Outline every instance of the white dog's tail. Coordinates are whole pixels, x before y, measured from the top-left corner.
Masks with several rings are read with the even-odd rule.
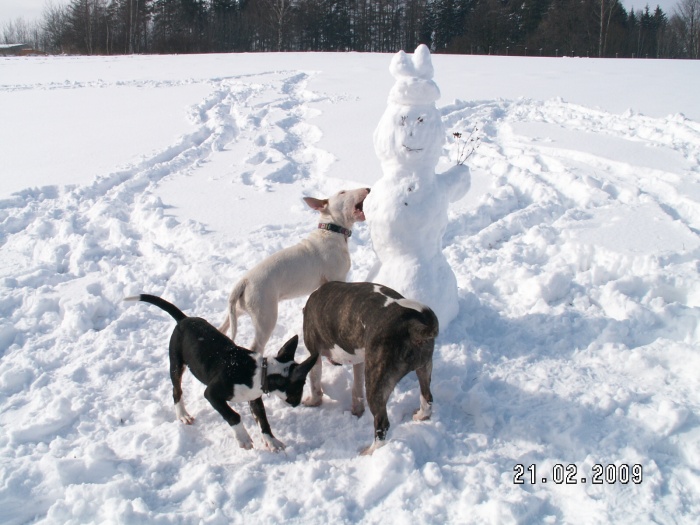
[[[247,283],[246,279],[241,279],[234,287],[228,299],[228,308],[225,319],[219,328],[219,331],[225,334],[230,327],[231,340],[235,341],[237,330],[237,305],[243,294]]]

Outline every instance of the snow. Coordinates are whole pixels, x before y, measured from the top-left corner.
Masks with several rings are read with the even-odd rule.
[[[420,402],[414,374],[401,381],[389,401],[390,442],[367,458],[357,454],[373,437],[369,410],[359,420],[350,414],[351,369],[333,366],[323,377],[326,398],[321,408],[290,407],[274,397],[265,398],[273,433],[288,446],[284,453],[266,453],[248,407],[236,406],[258,449],[239,450],[232,432],[202,396],[204,387],[187,374],[183,388],[195,425],[185,426],[174,417],[166,349],[173,321],[157,309],[121,301],[142,291],[162,295],[186,312],[220,323],[231,285],[253,264],[306,235],[316,219],[300,198],[376,184],[382,173],[371,140],[394,79],[386,72],[391,55],[308,54],[148,57],[45,57],[0,59],[0,290],[0,523],[279,523],[694,523],[700,513],[700,353],[700,239],[700,108],[697,104],[698,69],[693,62],[433,56],[441,116],[448,134],[480,128],[482,144],[468,162],[473,181],[468,195],[451,206],[443,245],[459,286],[459,315],[438,338],[433,371],[434,411],[430,421],[411,421]],[[362,280],[376,262],[367,224],[357,225],[349,242],[353,261],[350,280]],[[301,299],[284,303],[268,351],[273,352],[292,335],[301,333]],[[592,483],[597,468],[612,464],[616,475],[641,464],[642,483]],[[454,142],[447,141],[439,173],[454,160]],[[252,342],[253,329],[242,319],[238,343]],[[576,484],[556,483],[554,478],[571,472]]]

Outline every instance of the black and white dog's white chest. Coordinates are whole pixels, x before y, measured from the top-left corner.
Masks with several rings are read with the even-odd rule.
[[[231,363],[232,371],[234,375],[230,376],[232,387],[232,391],[228,400],[232,402],[244,402],[256,399],[270,392],[270,383],[278,384],[277,378],[284,380],[289,377],[292,363],[280,363],[271,359],[267,359],[256,354],[250,358],[254,361],[254,371],[243,377],[244,372],[240,372],[236,373],[236,363]]]
[[[227,400],[236,403],[252,401],[262,396],[263,392],[262,385],[262,372],[260,367],[256,367],[255,373],[250,377],[241,381],[232,382],[232,389]]]

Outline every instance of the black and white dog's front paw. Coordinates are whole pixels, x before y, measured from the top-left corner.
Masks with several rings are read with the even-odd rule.
[[[182,400],[180,400],[175,406],[176,416],[178,420],[185,424],[190,425],[194,423],[194,418],[188,413]]]
[[[234,430],[236,439],[240,447],[248,450],[253,449],[253,442],[250,436],[241,422],[231,427]]]
[[[278,452],[284,450],[286,447],[284,443],[277,439],[273,436],[265,434],[262,434],[263,440],[265,444],[265,448],[273,452]]]

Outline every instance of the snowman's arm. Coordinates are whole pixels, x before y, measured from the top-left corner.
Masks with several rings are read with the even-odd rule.
[[[470,188],[471,182],[470,170],[467,165],[460,164],[454,166],[441,174],[437,174],[437,180],[447,194],[450,202],[455,202],[464,197]]]

